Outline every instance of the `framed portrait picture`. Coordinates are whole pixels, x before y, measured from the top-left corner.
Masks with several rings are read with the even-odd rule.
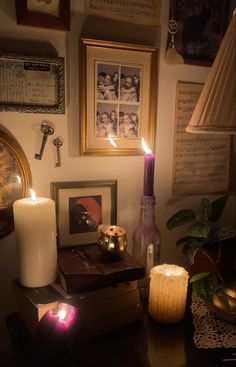
[[[81,154],[90,155],[135,155],[144,154],[141,145],[141,138],[144,138],[150,149],[154,150],[156,117],[157,75],[157,49],[152,47],[115,43],[84,39],[80,39],[80,91]]]
[[[40,27],[50,28],[60,30],[70,30],[70,0],[15,0],[16,16],[18,25],[19,24]]]
[[[65,111],[64,58],[60,57],[52,57],[30,56],[20,55],[14,54],[0,53],[0,111],[39,113],[52,113],[63,114]]]
[[[185,64],[191,64],[207,66],[211,66],[214,60],[225,32],[227,24],[228,0],[206,0],[202,1],[194,0],[171,0],[170,11],[170,18],[172,17],[178,24],[178,30],[175,35],[175,47],[184,59]]]
[[[24,152],[15,138],[0,124],[0,197],[0,239],[12,232],[14,228],[13,209],[13,205],[14,201],[27,195],[31,184],[31,174],[30,167]]]
[[[85,245],[95,243],[98,241],[99,233],[97,230],[100,225],[105,224],[110,224],[115,225],[117,220],[117,180],[104,180],[100,181],[90,181],[68,182],[51,182],[51,195],[56,204],[58,232],[58,248],[72,247],[80,245]]]

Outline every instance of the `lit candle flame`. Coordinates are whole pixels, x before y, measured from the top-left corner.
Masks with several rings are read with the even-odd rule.
[[[34,190],[32,189],[30,189],[31,199],[32,202],[35,202],[36,200],[36,194]]]
[[[147,145],[143,137],[142,140],[142,147],[146,154],[152,154],[152,151],[151,150]]]
[[[117,146],[117,145],[110,134],[109,133],[108,138],[112,146],[116,148]]]

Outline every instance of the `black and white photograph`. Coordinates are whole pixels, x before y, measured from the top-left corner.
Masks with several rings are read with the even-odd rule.
[[[113,137],[126,138],[139,138],[139,123],[140,105],[139,107],[141,84],[141,68],[122,65],[117,65],[102,63],[97,63],[97,80],[96,84],[97,88],[96,97],[97,95],[96,116],[96,137],[103,138]]]
[[[123,102],[139,102],[140,100],[140,95],[141,73],[141,68],[127,67],[123,66],[121,67],[120,82],[120,100]]]
[[[138,106],[128,105],[122,105],[124,104],[120,105],[119,120],[118,132],[118,136],[122,138],[135,138],[139,137],[139,108]]]
[[[118,118],[119,114],[118,109],[119,106],[117,104],[109,103],[110,104],[104,103],[98,103],[97,105],[96,120],[96,135],[97,137],[106,138],[110,136],[117,136],[117,132]]]

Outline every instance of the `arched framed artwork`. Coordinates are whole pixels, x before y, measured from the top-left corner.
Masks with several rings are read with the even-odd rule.
[[[0,239],[6,236],[14,230],[13,209],[13,205],[14,201],[26,196],[31,185],[31,174],[30,167],[25,154],[23,150],[15,138],[0,124]]]

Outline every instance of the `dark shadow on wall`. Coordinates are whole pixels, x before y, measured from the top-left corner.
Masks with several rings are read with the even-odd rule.
[[[57,52],[55,48],[53,47],[51,43],[43,41],[15,39],[9,38],[3,37],[5,38],[0,38],[1,52],[4,53],[10,53],[24,55],[36,56],[40,56],[49,57],[47,56],[55,57],[57,56]]]
[[[100,40],[104,40],[114,42],[120,42],[152,46],[159,46],[160,27],[141,25],[129,24],[127,23],[99,17],[90,16],[85,19],[82,29],[81,33],[81,37],[86,38],[90,38]]]

